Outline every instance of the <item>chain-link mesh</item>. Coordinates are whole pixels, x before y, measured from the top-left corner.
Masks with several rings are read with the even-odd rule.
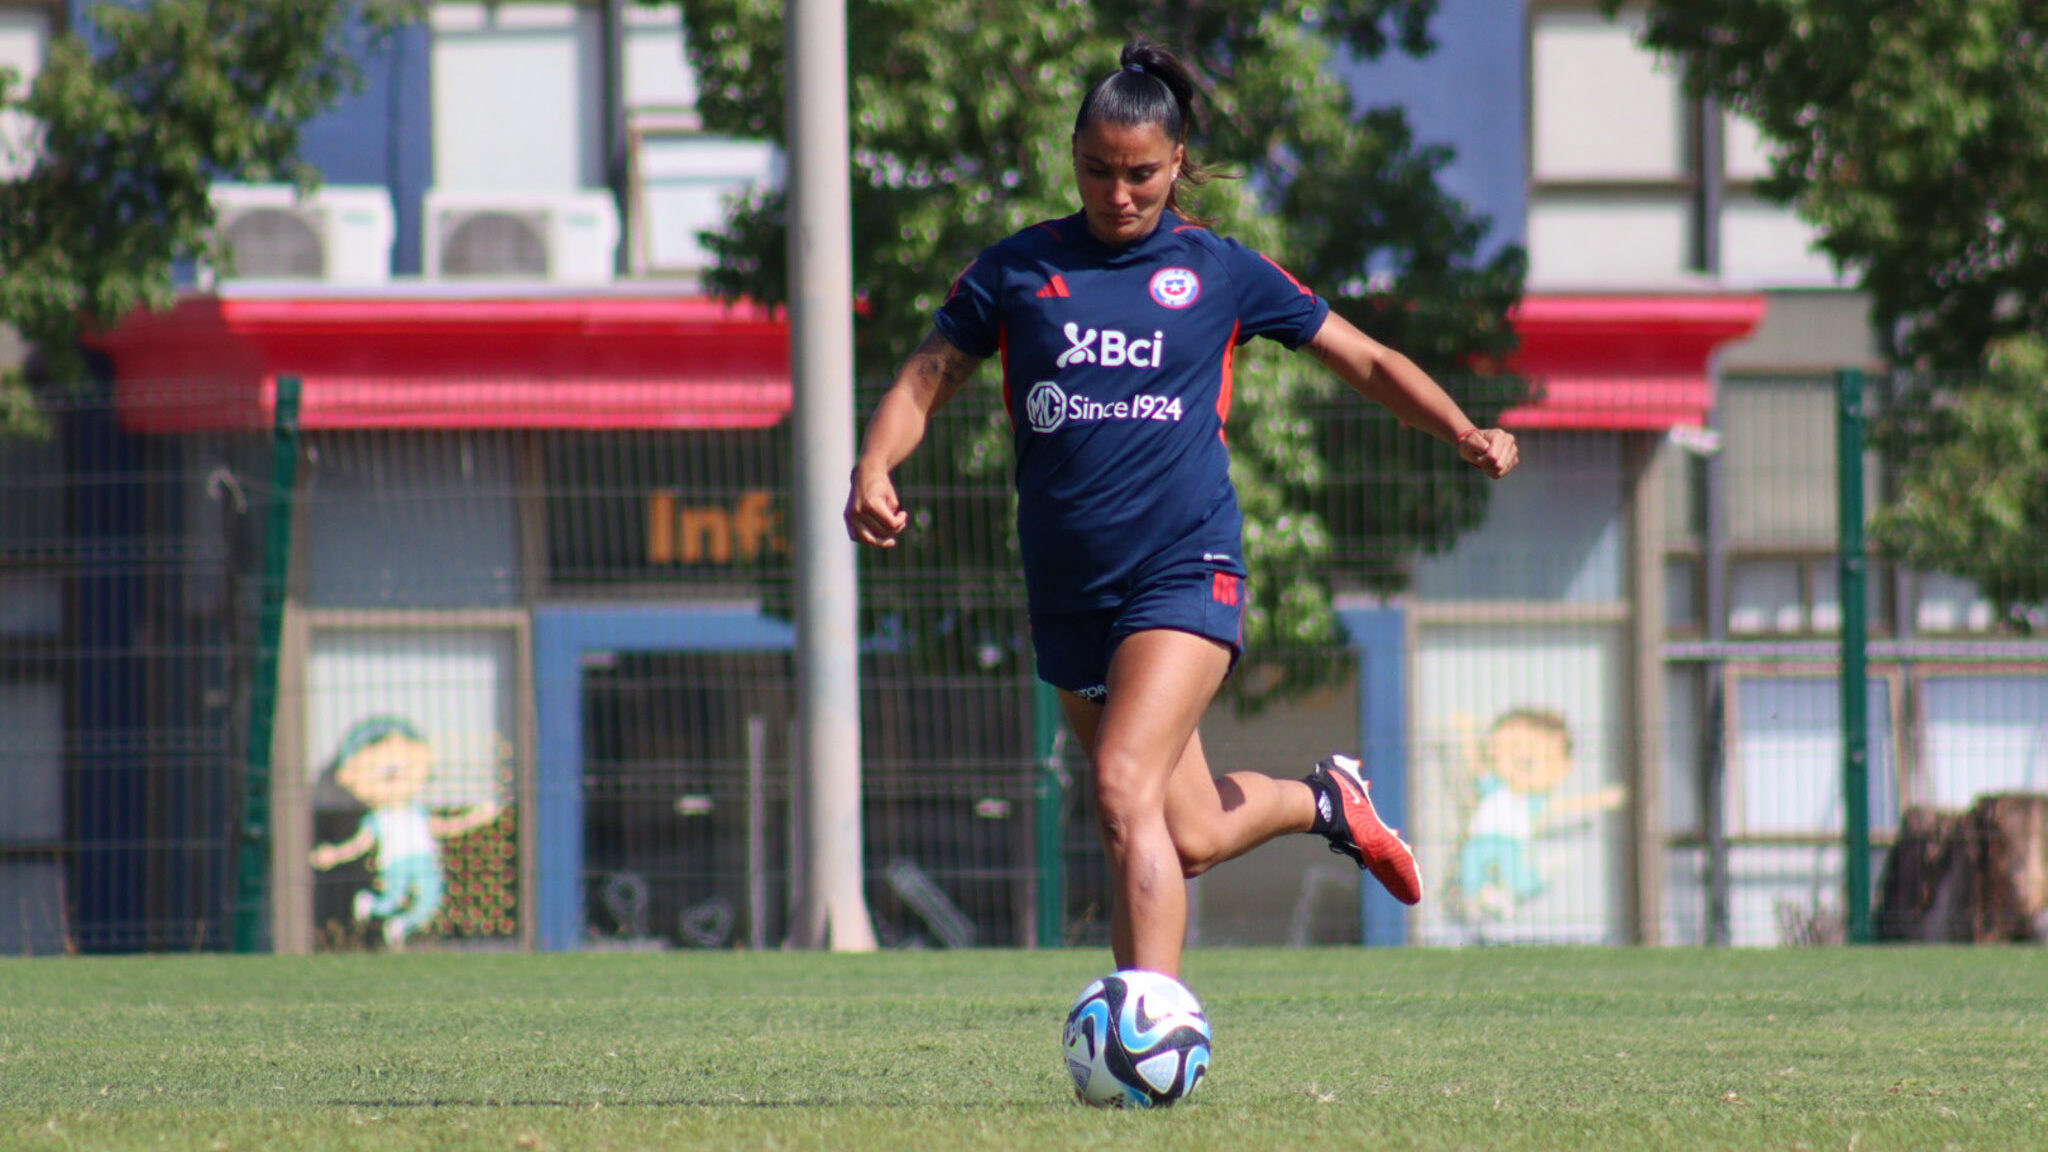
[[[84,389],[44,397],[47,432],[0,443],[0,952],[227,948],[248,831],[242,809],[262,598],[285,596],[262,914],[278,948],[533,947],[554,916],[586,947],[779,947],[803,871],[794,771],[789,427],[655,430],[305,430],[291,511],[288,583],[266,583],[264,536],[274,502],[268,429],[223,427],[227,399],[164,387],[143,433],[111,398]],[[1257,522],[1252,594],[1326,630],[1258,637],[1202,729],[1214,765],[1298,777],[1329,751],[1361,752],[1401,807],[1431,890],[1402,923],[1409,941],[1801,942],[1839,937],[1843,864],[1833,377],[1724,380],[1712,430],[1522,428],[1524,469],[1494,486],[1355,398],[1306,409],[1320,468],[1244,477],[1277,486],[1291,512]],[[947,947],[1105,941],[1109,900],[1085,760],[1065,737],[1046,749],[1011,527],[1008,426],[994,387],[978,383],[953,404],[898,478],[914,523],[900,548],[861,557],[863,828],[869,907],[886,946]],[[1936,843],[2022,818],[1932,821],[1998,795],[2048,790],[2048,659],[2025,583],[1977,580],[1899,555],[1883,519],[1918,490],[1875,434],[1868,493],[1880,545],[1868,566],[1870,823],[1881,858],[1902,827],[1922,827],[1920,879],[1886,879],[1930,923]],[[1214,944],[1357,941],[1376,912],[1356,873],[1311,837],[1291,837],[1196,881],[1193,939]],[[1065,892],[1060,925],[1043,925],[1042,884]],[[1307,564],[1278,560],[1309,538],[1321,548]]]

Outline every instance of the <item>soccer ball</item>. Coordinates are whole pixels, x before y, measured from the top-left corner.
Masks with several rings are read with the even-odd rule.
[[[1079,1100],[1101,1107],[1164,1107],[1191,1093],[1206,1075],[1211,1060],[1212,1030],[1206,1014],[1192,992],[1171,976],[1145,970],[1125,969],[1092,982],[1082,991],[1067,1018],[1063,1035],[1065,1057]]]

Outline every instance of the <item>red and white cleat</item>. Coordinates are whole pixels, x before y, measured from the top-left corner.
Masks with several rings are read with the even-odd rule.
[[[1415,905],[1421,900],[1423,888],[1418,865],[1413,852],[1396,831],[1383,824],[1370,799],[1368,782],[1359,774],[1360,762],[1344,755],[1332,755],[1318,764],[1315,773],[1329,781],[1341,807],[1328,834],[1331,850],[1351,858],[1404,904]]]

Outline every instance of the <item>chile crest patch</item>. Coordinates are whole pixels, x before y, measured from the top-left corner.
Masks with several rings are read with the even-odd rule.
[[[1200,296],[1201,284],[1196,272],[1180,267],[1170,267],[1159,270],[1152,276],[1149,285],[1150,294],[1157,303],[1169,309],[1183,309],[1193,304]]]

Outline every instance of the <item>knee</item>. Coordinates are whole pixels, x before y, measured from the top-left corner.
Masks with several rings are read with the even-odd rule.
[[[1162,838],[1149,841],[1162,850],[1169,840],[1182,875],[1189,877],[1200,875],[1229,857],[1221,829],[1199,821],[1168,819],[1165,780],[1156,772],[1146,772],[1145,765],[1109,755],[1100,755],[1094,767],[1098,822],[1106,850],[1120,856],[1131,844],[1155,832]]]
[[[1107,846],[1115,849],[1127,844],[1149,826],[1164,821],[1164,793],[1138,766],[1110,758],[1101,758],[1096,764],[1095,794],[1100,828]]]
[[[1201,875],[1228,858],[1222,837],[1213,829],[1204,827],[1187,828],[1177,825],[1171,830],[1184,877],[1192,878]]]
[[[1099,782],[1096,791],[1098,824],[1106,845],[1113,850],[1129,843],[1156,813],[1151,811],[1142,794],[1136,790]]]

